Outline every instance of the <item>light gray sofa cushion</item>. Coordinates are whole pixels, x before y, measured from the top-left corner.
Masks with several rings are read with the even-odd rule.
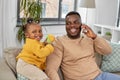
[[[0,80],[16,80],[16,77],[15,76],[9,67],[6,63],[7,62],[3,59],[0,59]]]
[[[22,48],[8,48],[4,50],[4,58],[10,68],[13,72],[15,75],[16,73],[16,56],[20,53],[21,49]]]

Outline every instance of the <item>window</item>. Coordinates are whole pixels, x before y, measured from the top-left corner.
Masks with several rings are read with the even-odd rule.
[[[61,18],[65,18],[65,16],[69,11],[73,11],[75,7],[74,4],[75,4],[75,0],[62,0],[61,5]]]
[[[75,12],[76,8],[76,0],[40,0],[42,5],[42,9],[43,7],[42,11],[41,20],[44,21],[63,21],[65,17],[65,16],[69,11],[73,11],[74,10]],[[18,0],[18,23],[20,21],[20,17],[21,18],[25,15],[23,15],[21,10],[20,12],[20,0]]]
[[[59,0],[41,0],[42,6],[43,6],[43,10],[42,14],[43,14],[45,15],[40,17],[42,18],[58,18],[59,6],[58,7],[59,3]]]
[[[48,25],[52,24],[50,25],[57,24],[65,24],[64,19],[66,15],[69,11],[78,11],[80,13],[81,17],[83,23],[87,23],[87,18],[86,13],[87,15],[87,9],[85,8],[81,8],[80,5],[80,1],[82,0],[37,0],[35,1],[40,1],[42,5],[42,8],[41,21],[43,25],[47,25],[50,24]],[[18,21],[18,27],[21,23],[21,17],[22,19],[24,15],[19,13],[23,13],[20,11],[20,0],[18,0],[18,12],[17,10],[18,14],[18,19],[17,23]],[[95,16],[94,15],[93,12],[91,15]]]

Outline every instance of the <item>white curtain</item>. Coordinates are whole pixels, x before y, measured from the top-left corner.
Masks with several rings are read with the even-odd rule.
[[[10,47],[17,47],[16,40],[16,27],[17,13],[17,0],[0,0],[0,57],[2,57],[3,53],[3,49]]]

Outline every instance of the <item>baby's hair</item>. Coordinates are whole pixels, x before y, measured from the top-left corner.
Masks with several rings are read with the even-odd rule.
[[[28,27],[31,25],[35,24],[39,24],[40,22],[40,20],[33,21],[35,20],[33,18],[29,18],[28,17],[27,22],[24,26],[23,24],[23,28],[22,28],[25,34],[25,32],[26,32]]]
[[[38,19],[28,18],[27,21],[27,23],[35,23],[39,24],[40,23],[40,19]]]

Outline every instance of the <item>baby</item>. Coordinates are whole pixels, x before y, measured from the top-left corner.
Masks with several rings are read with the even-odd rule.
[[[44,42],[40,42],[40,40],[41,40],[43,36],[42,29],[40,25],[30,20],[26,21],[28,22],[23,28],[23,29],[25,36],[26,40],[25,38],[25,43],[21,52],[16,58],[17,60],[17,64],[16,68],[17,72],[18,75],[22,75],[31,80],[49,80],[49,79],[45,73],[44,72],[46,64],[46,58],[49,54],[53,52],[54,49],[52,45],[51,46],[51,42],[53,42],[55,38],[54,37],[53,35],[48,35],[46,40]]]

